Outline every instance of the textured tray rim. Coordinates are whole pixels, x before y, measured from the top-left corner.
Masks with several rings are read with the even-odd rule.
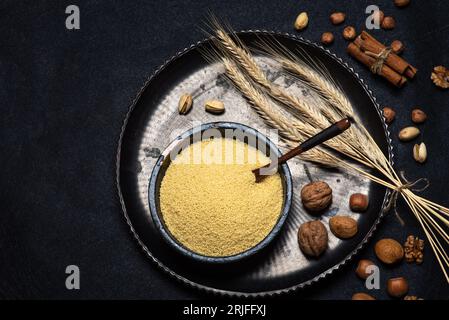
[[[142,241],[134,228],[128,215],[125,203],[120,186],[120,163],[122,142],[128,121],[135,107],[141,96],[152,80],[162,72],[168,65],[188,52],[211,40],[214,37],[207,37],[179,51],[168,59],[151,73],[146,79],[129,106],[122,125],[117,145],[115,181],[117,192],[125,221],[130,229],[133,236],[146,255],[162,270],[178,281],[192,288],[217,295],[231,297],[271,297],[294,292],[298,290],[309,286],[328,276],[345,265],[364,248],[367,243],[372,237],[382,219],[386,215],[383,211],[387,203],[390,191],[386,190],[383,202],[378,216],[370,230],[363,240],[353,251],[337,264],[311,279],[290,287],[276,290],[256,292],[252,293],[232,291],[214,288],[194,282],[176,273],[156,258]],[[384,118],[381,113],[381,109],[373,93],[366,83],[357,72],[338,56],[322,46],[307,39],[286,32],[274,31],[270,31],[262,29],[250,29],[237,32],[237,34],[259,34],[284,37],[291,39],[312,47],[320,49],[331,58],[342,66],[355,77],[374,105],[384,129],[384,132],[387,140],[388,156],[390,163],[394,166],[394,156],[391,136]]]

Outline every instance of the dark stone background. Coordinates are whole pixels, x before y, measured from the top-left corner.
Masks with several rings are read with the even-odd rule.
[[[398,112],[398,118],[390,129],[395,137],[400,127],[410,124],[410,110],[418,104],[430,115],[427,123],[420,126],[430,155],[427,163],[419,166],[411,157],[413,143],[402,144],[393,139],[397,168],[406,170],[410,178],[428,177],[433,185],[422,194],[440,203],[449,205],[447,184],[449,155],[448,133],[449,113],[449,93],[435,88],[429,79],[432,66],[442,64],[449,66],[449,1],[415,1],[406,9],[395,8],[391,0],[377,1],[234,1],[117,1],[14,1],[0,2],[0,147],[0,298],[154,298],[167,299],[196,298],[205,296],[174,281],[157,269],[144,255],[133,239],[123,219],[115,187],[115,158],[118,137],[124,116],[132,99],[150,73],[166,59],[181,49],[205,37],[200,29],[209,10],[229,21],[235,29],[264,29],[291,32],[294,19],[300,11],[308,11],[310,18],[309,27],[300,35],[317,42],[321,33],[328,30],[336,32],[336,43],[329,49],[350,63],[368,83],[382,105],[392,105]],[[360,29],[364,24],[366,5],[374,3],[396,18],[397,26],[393,31],[375,31],[374,35],[386,43],[398,37],[407,45],[404,57],[419,68],[417,79],[399,91],[375,76],[345,54],[346,42],[339,36],[343,26],[333,27],[327,17],[336,8],[347,13],[347,22]],[[382,289],[372,294],[379,298],[386,298],[385,283],[388,277],[403,275],[410,279],[410,293],[429,299],[449,297],[449,288],[428,246],[422,266],[404,264],[394,268],[382,268]],[[354,292],[363,290],[363,284],[354,274],[355,260],[342,270],[311,288],[290,296],[317,299],[349,299]],[[407,223],[403,229],[392,214],[383,221],[375,237],[359,257],[373,258],[373,243],[380,238],[390,236],[402,240],[410,233],[423,236],[417,222],[402,203],[399,208]],[[65,266],[76,263],[81,269],[81,291],[65,290]],[[78,4],[81,11],[81,30],[71,32],[65,28],[65,7],[70,4]]]

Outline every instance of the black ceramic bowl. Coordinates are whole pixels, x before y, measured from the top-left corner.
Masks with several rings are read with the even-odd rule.
[[[215,122],[202,125],[189,130],[176,138],[164,151],[158,159],[154,167],[150,178],[148,195],[151,214],[153,220],[162,237],[176,250],[184,255],[201,262],[216,263],[221,263],[236,262],[253,255],[260,251],[264,248],[274,239],[281,229],[286,219],[290,209],[292,200],[292,176],[286,163],[279,166],[278,171],[281,177],[284,197],[282,209],[276,224],[267,236],[255,246],[241,253],[235,255],[215,257],[202,255],[194,252],[184,246],[171,235],[163,220],[160,209],[159,196],[160,184],[171,161],[170,153],[174,150],[181,150],[180,146],[192,143],[194,135],[202,134],[205,130],[214,129],[221,133],[225,138],[225,131],[230,129],[242,131],[245,137],[232,137],[248,144],[248,137],[257,139],[259,145],[265,144],[266,156],[277,157],[281,154],[279,149],[265,136],[256,130],[242,124],[230,122]]]

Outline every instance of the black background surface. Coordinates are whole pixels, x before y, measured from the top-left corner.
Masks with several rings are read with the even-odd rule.
[[[412,143],[402,144],[393,138],[396,168],[407,171],[409,178],[428,177],[432,185],[421,194],[439,203],[449,206],[447,181],[449,156],[448,132],[449,114],[449,91],[438,90],[429,80],[432,67],[441,64],[449,66],[449,2],[416,0],[406,9],[397,9],[391,1],[255,1],[2,1],[0,5],[0,220],[0,298],[148,298],[171,299],[208,297],[174,281],[157,269],[146,257],[133,239],[123,218],[115,186],[115,160],[117,143],[123,119],[133,98],[147,77],[172,54],[205,37],[200,28],[209,10],[230,22],[234,29],[264,29],[295,33],[291,25],[299,11],[308,11],[310,19],[309,27],[299,35],[317,42],[323,31],[335,31],[336,41],[329,49],[344,59],[367,81],[381,105],[392,105],[399,115],[390,130],[395,137],[401,127],[411,124],[410,111],[415,106],[421,106],[427,113],[430,119],[421,127],[430,157],[425,165],[418,165],[412,158]],[[365,9],[368,4],[379,4],[382,10],[396,18],[397,26],[393,31],[374,31],[374,36],[386,43],[397,38],[406,44],[405,58],[419,68],[417,78],[402,89],[397,89],[373,75],[345,53],[346,42],[339,35],[344,26],[333,27],[329,22],[328,15],[336,9],[347,12],[347,24],[355,25],[359,30],[364,25]],[[395,276],[407,276],[411,293],[427,299],[449,297],[449,288],[428,246],[422,266],[403,264],[394,268],[381,267],[381,289],[371,293],[378,298],[388,298],[385,289],[386,279]],[[312,287],[289,296],[316,299],[349,299],[354,292],[364,290],[364,284],[354,274],[355,260],[334,275]],[[424,237],[410,211],[400,202],[399,209],[407,225],[402,228],[393,215],[388,216],[381,224],[374,238],[358,257],[375,259],[373,249],[374,242],[383,237],[393,237],[403,242],[409,233]],[[65,287],[65,267],[72,263],[81,268],[81,289],[69,291]],[[65,29],[65,8],[71,4],[79,5],[81,13],[81,30]]]

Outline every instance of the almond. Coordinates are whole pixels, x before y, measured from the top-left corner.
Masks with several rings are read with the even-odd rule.
[[[403,128],[399,133],[399,139],[402,141],[409,141],[414,139],[415,138],[420,134],[420,130],[418,128],[410,126],[410,127]]]
[[[308,16],[306,12],[301,12],[297,17],[295,21],[294,26],[296,30],[302,30],[307,27],[308,23]]]

